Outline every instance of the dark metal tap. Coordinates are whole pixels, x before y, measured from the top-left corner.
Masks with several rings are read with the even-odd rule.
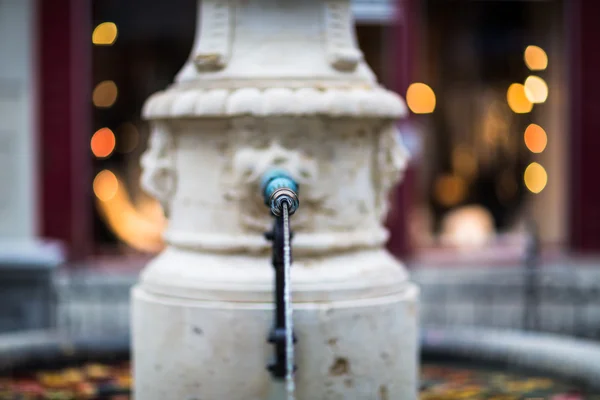
[[[289,216],[293,214],[299,206],[298,195],[298,185],[285,171],[279,170],[268,171],[263,178],[261,187],[265,202],[274,217],[273,229],[264,236],[272,242],[272,263],[275,271],[274,294],[275,307],[273,325],[267,340],[275,346],[274,361],[267,366],[274,378],[286,380],[288,397],[293,399],[294,386],[293,377],[296,367],[294,363],[293,347],[296,340],[293,330],[291,315],[292,311],[290,288],[291,283],[289,271],[292,262],[290,241],[292,237],[289,226]]]

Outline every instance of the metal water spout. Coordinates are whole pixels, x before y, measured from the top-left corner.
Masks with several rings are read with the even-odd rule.
[[[417,318],[418,290],[408,279],[404,267],[383,248],[388,235],[381,222],[387,211],[387,192],[400,178],[408,158],[394,123],[407,112],[402,98],[380,87],[357,46],[349,0],[200,0],[197,35],[190,57],[170,87],[148,99],[143,112],[152,129],[151,143],[143,159],[142,185],[162,203],[170,222],[164,236],[168,248],[147,265],[132,293],[132,333],[136,400],[266,400],[277,382],[265,367],[273,360],[273,346],[265,338],[277,336],[277,278],[282,262],[283,210],[295,211],[295,184],[301,188],[301,206],[291,219],[294,263],[290,274],[294,329],[295,397],[300,400],[333,399],[367,399],[400,400],[417,398]],[[271,195],[276,192],[285,196],[271,205]],[[286,179],[268,188],[274,179]]]
[[[275,218],[273,229],[265,235],[273,244],[272,261],[275,272],[274,291],[274,299],[275,309],[273,323],[268,340],[275,348],[275,354],[274,361],[267,366],[275,380],[271,398],[295,400],[295,373],[296,369],[294,348],[296,340],[293,330],[293,309],[291,293],[291,268],[292,258],[290,222],[289,217],[295,213],[299,206],[298,191],[298,185],[286,171],[278,170],[268,171],[263,180],[262,189],[266,204]],[[280,384],[284,379],[284,385]]]

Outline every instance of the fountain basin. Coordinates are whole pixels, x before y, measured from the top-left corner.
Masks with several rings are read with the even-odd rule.
[[[539,398],[546,399],[594,399],[600,391],[600,366],[593,362],[600,359],[600,345],[587,341],[546,334],[467,328],[429,329],[422,332],[422,359],[420,398],[425,400],[458,398],[497,399]],[[131,376],[128,372],[129,364],[129,337],[69,338],[50,331],[0,335],[0,399],[17,399],[16,394],[19,390],[39,391],[38,397],[28,397],[32,399],[100,399],[125,400],[130,398]],[[74,381],[79,377],[84,386],[68,385],[67,380]],[[385,391],[380,391],[378,400],[390,399]],[[77,392],[76,388],[86,388],[88,392]]]

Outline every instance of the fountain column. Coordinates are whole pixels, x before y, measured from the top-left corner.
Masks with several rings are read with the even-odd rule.
[[[275,166],[287,170],[300,185],[300,208],[292,218],[294,263],[292,272],[297,365],[297,398],[301,400],[342,399],[414,400],[417,396],[418,332],[417,321],[418,289],[408,279],[404,267],[383,248],[388,235],[381,223],[387,211],[387,192],[400,178],[408,159],[394,122],[407,112],[402,98],[380,87],[357,46],[349,0],[200,0],[197,35],[190,58],[169,88],[150,97],[142,112],[153,128],[149,147],[143,158],[143,187],[161,201],[170,223],[164,235],[168,247],[145,268],[132,292],[132,326],[136,400],[266,400],[272,383],[267,367],[274,348],[266,341],[273,317],[273,271],[270,258],[270,244],[263,235],[273,224],[259,188],[262,174]]]

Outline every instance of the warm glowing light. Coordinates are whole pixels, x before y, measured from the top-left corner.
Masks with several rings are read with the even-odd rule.
[[[548,177],[547,173],[543,166],[538,163],[532,162],[526,169],[524,175],[524,181],[527,188],[533,193],[540,193],[545,187],[547,183]]]
[[[436,97],[434,91],[427,85],[423,83],[412,83],[409,87],[406,94],[407,105],[414,114],[424,114],[431,113],[434,111],[436,104]]]
[[[525,93],[529,101],[533,103],[543,103],[547,100],[548,96],[548,87],[545,81],[541,78],[537,76],[529,76],[525,82]]]
[[[103,108],[109,108],[116,102],[118,94],[118,89],[115,82],[109,80],[107,81],[103,81],[96,85],[93,92],[93,103],[96,107]]]
[[[94,193],[99,200],[104,202],[109,201],[114,198],[117,192],[119,187],[119,183],[114,173],[108,170],[103,170],[97,174],[93,182],[93,189]]]
[[[485,245],[494,236],[494,219],[488,210],[480,206],[464,206],[452,211],[445,215],[442,221],[442,226],[441,239],[444,244],[456,247],[459,250],[467,251]]]
[[[509,88],[507,92],[507,98],[508,104],[512,111],[519,114],[523,113],[527,113],[531,111],[533,107],[532,102],[528,98],[525,91],[525,87],[522,85],[517,83],[513,83]]]
[[[92,100],[95,106],[101,108],[107,108],[112,106],[117,101],[117,97],[119,93],[116,83],[112,81],[104,81],[97,84],[92,95]]]
[[[117,38],[118,32],[117,26],[112,22],[105,22],[98,25],[94,30],[92,36],[92,40],[93,44],[98,45],[110,46],[110,45],[114,44]]]
[[[127,153],[131,152],[138,146],[139,142],[139,133],[137,128],[134,124],[130,122],[126,122],[119,126],[116,131],[118,140],[117,141],[117,150],[121,153]]]
[[[544,129],[540,126],[536,124],[530,124],[527,128],[524,135],[524,140],[527,147],[531,152],[535,153],[539,153],[543,152],[546,147],[547,143],[547,135]]]
[[[475,156],[473,151],[469,147],[463,146],[457,146],[452,152],[452,163],[454,171],[458,174],[468,179],[471,178],[477,174],[478,167],[477,160]]]
[[[108,128],[102,128],[95,132],[91,139],[90,145],[92,152],[96,157],[100,158],[104,158],[109,156],[114,151],[116,142],[115,136],[113,132]]]
[[[166,220],[160,204],[155,200],[145,196],[140,197],[137,205],[132,204],[125,185],[111,173],[112,177],[108,178],[114,185],[114,194],[107,200],[99,199],[96,204],[101,216],[111,231],[122,241],[131,247],[139,251],[154,253],[161,251],[165,245],[162,239],[162,233],[166,225]]]
[[[460,177],[447,174],[448,175],[443,175],[438,178],[435,183],[434,188],[435,197],[440,204],[444,206],[449,207],[456,205],[462,201],[463,201],[467,193],[467,186],[465,181]]]
[[[526,48],[524,55],[524,59],[527,66],[530,70],[545,70],[548,65],[548,57],[545,51],[541,47],[531,45]]]
[[[442,220],[441,240],[444,244],[452,246],[461,251],[468,251],[475,248],[479,248],[487,244],[491,240],[495,233],[493,216],[488,210],[480,206],[471,205],[460,207],[446,214]]]

